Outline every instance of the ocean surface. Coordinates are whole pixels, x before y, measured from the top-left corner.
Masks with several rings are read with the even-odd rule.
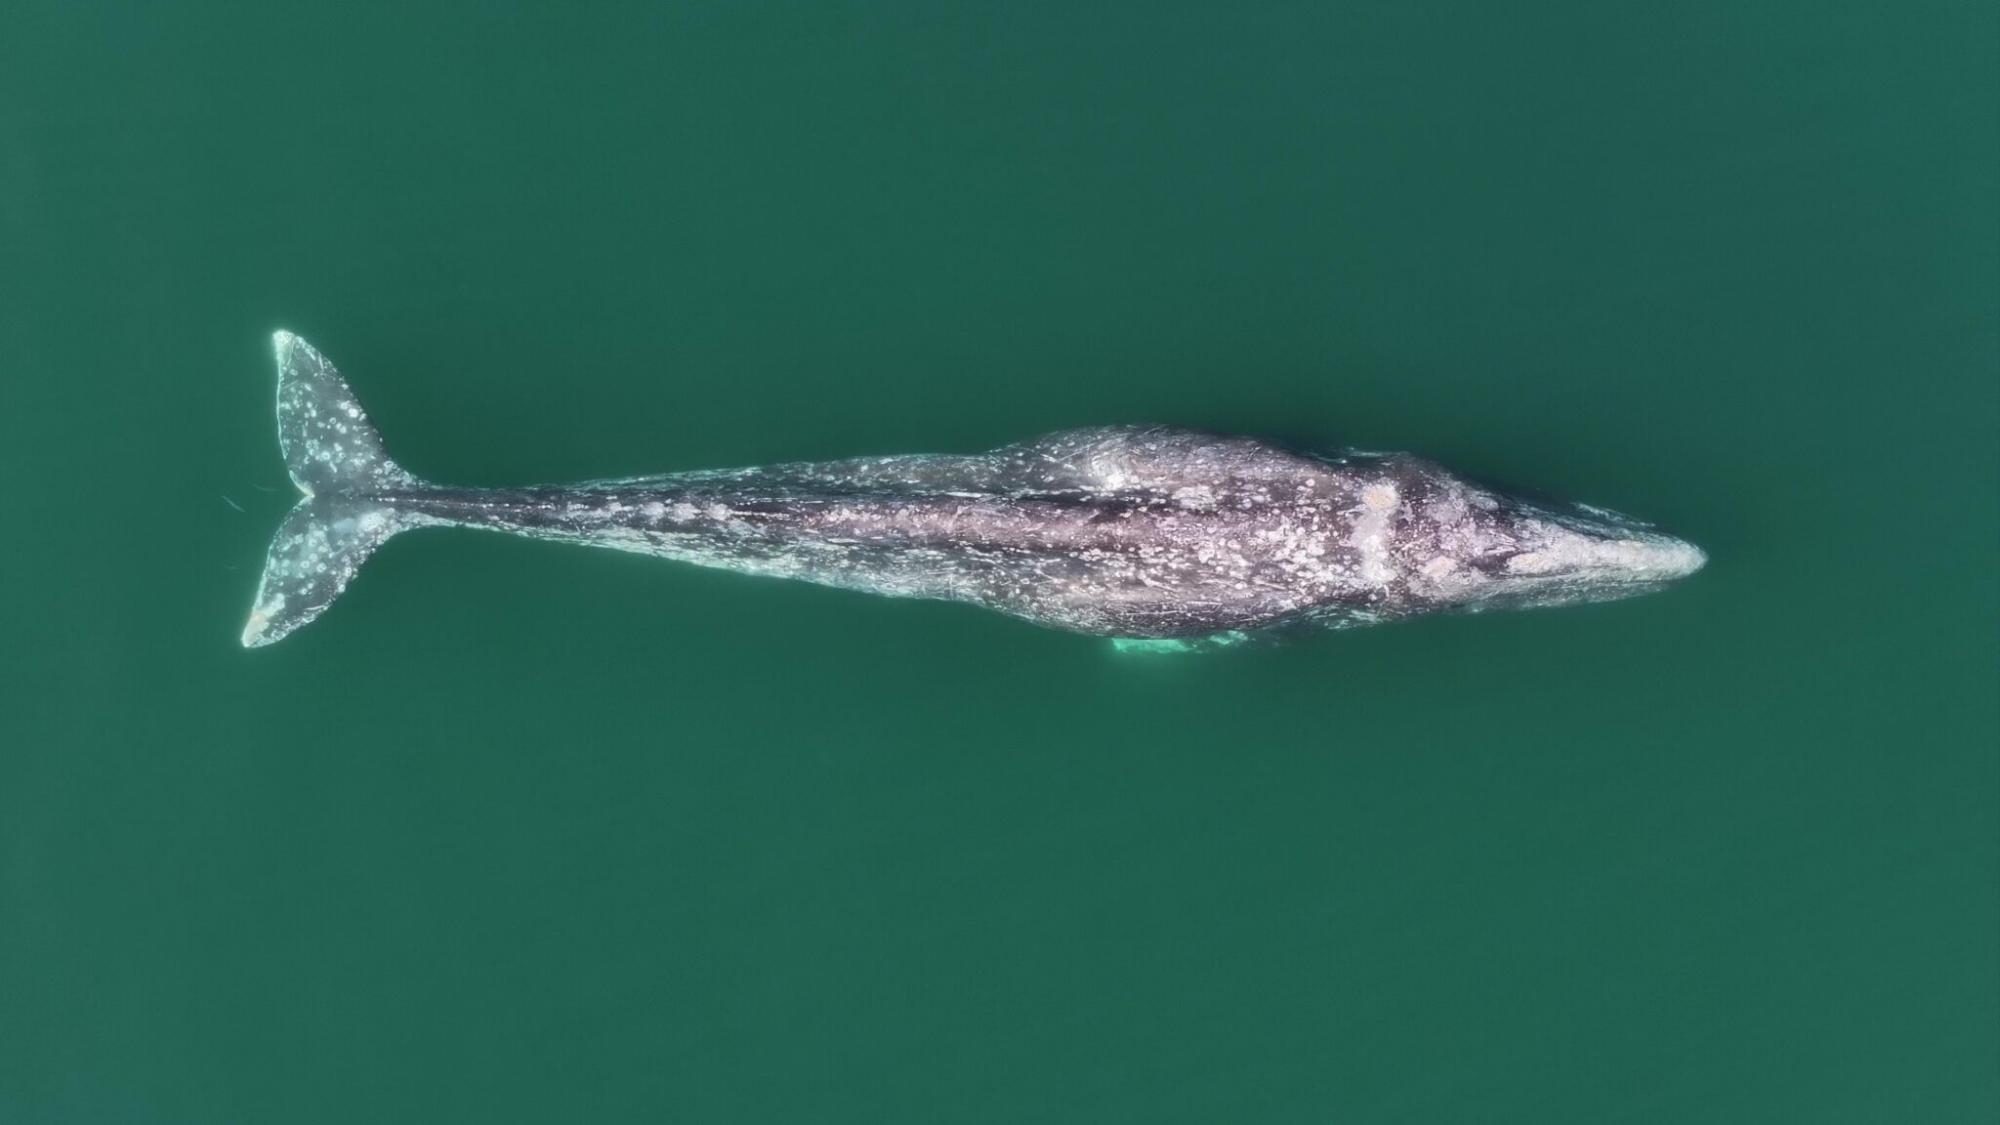
[[[0,542],[0,1122],[1992,1122],[2000,1112],[2000,25],[1992,4],[1859,2],[1159,4],[125,4],[16,0],[0,18]],[[1417,622],[1188,658],[1142,657],[961,606],[895,601],[510,538],[428,530],[388,544],[324,619],[269,650],[237,645],[268,537],[294,498],[274,444],[270,336],[299,332],[341,365],[404,465],[453,484],[504,485],[881,453],[979,450],[1074,425],[1160,421],[1330,448],[1412,449],[1480,479],[1634,512],[1707,549],[1709,568],[1671,591],[1619,604]]]

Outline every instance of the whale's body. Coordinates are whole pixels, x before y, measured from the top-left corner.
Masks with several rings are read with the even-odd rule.
[[[323,612],[374,548],[398,530],[437,525],[484,528],[894,596],[964,601],[1059,629],[1120,639],[1228,637],[1288,624],[1356,625],[1433,612],[1606,600],[1654,590],[1701,567],[1701,550],[1613,512],[1530,503],[1466,482],[1429,461],[1403,454],[1300,455],[1258,441],[1155,426],[1071,430],[980,454],[892,456],[498,490],[459,489],[422,482],[393,463],[337,370],[303,341],[277,333],[279,437],[289,471],[305,496],[276,534],[243,643],[270,644]]]

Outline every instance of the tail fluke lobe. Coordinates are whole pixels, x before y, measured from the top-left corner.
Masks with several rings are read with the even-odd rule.
[[[245,647],[256,647],[273,643],[316,618],[336,599],[371,553],[389,537],[408,526],[388,507],[363,497],[309,496],[295,507],[280,526],[271,543],[256,599],[241,637]]]
[[[335,367],[302,339],[282,330],[273,336],[278,370],[277,417],[280,447],[291,479],[308,496],[330,493],[363,494],[414,487],[420,483],[391,460],[355,396]]]
[[[278,375],[277,418],[280,445],[289,474],[305,497],[287,516],[272,540],[255,602],[241,638],[247,648],[273,643],[317,617],[334,601],[371,553],[388,537],[420,521],[401,515],[379,495],[426,487],[390,459],[354,395],[333,365],[300,338],[282,330],[274,335]]]

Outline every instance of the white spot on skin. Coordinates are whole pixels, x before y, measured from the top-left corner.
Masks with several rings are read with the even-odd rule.
[[[1544,574],[1561,566],[1560,558],[1551,552],[1537,551],[1520,552],[1507,560],[1506,569],[1510,574]]]
[[[1348,542],[1360,555],[1359,578],[1367,585],[1377,587],[1385,586],[1397,576],[1392,564],[1388,541],[1394,513],[1399,504],[1399,495],[1393,481],[1372,481],[1361,489],[1362,510],[1355,516]]]
[[[1213,511],[1217,506],[1217,500],[1213,489],[1206,485],[1190,485],[1178,489],[1172,493],[1172,500],[1181,507],[1198,511]]]

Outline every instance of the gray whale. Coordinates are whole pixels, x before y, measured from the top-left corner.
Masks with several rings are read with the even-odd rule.
[[[289,474],[304,496],[275,534],[242,642],[253,647],[277,641],[324,612],[375,548],[397,532],[426,525],[482,528],[895,596],[967,601],[1053,628],[1140,642],[1228,641],[1286,625],[1355,626],[1428,613],[1602,601],[1652,591],[1701,568],[1706,556],[1695,546],[1603,509],[1532,502],[1486,489],[1412,455],[1351,452],[1318,458],[1256,441],[1159,426],[1074,429],[980,454],[876,457],[497,490],[451,488],[422,481],[397,466],[334,365],[294,334],[275,334],[279,440]]]

